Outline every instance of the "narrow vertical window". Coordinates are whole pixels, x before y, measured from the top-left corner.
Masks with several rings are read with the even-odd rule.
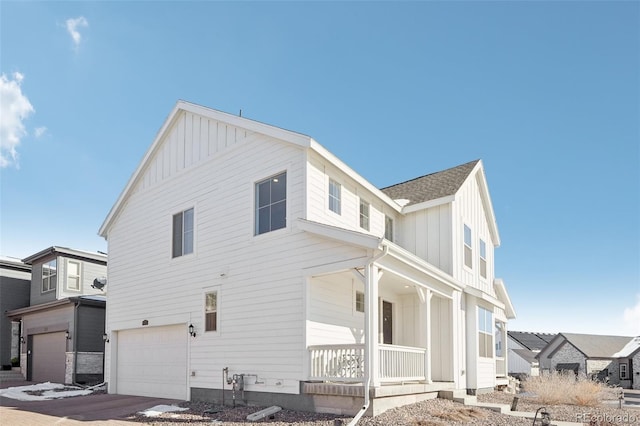
[[[464,225],[464,263],[466,267],[472,268],[472,263],[473,265],[472,258],[472,236],[471,229],[466,225]]]
[[[47,292],[56,289],[57,283],[57,265],[56,258],[42,265],[42,292]]]
[[[341,215],[341,185],[337,182],[330,178],[329,183],[329,209],[337,214]]]
[[[493,314],[489,310],[479,307],[478,308],[478,335],[479,357],[493,358]]]
[[[67,289],[72,290],[79,291],[81,286],[80,262],[68,260],[67,263]]]
[[[366,201],[360,200],[359,215],[359,219],[360,227],[368,231],[370,230],[370,205]]]
[[[194,209],[190,208],[173,216],[173,244],[172,257],[177,257],[189,254],[193,252],[194,234]]]
[[[364,293],[359,291],[356,291],[355,298],[355,308],[356,312],[360,312],[364,313],[365,311],[365,300]]]
[[[205,331],[217,331],[217,317],[218,303],[217,292],[209,292],[205,294]]]
[[[258,235],[286,227],[286,192],[287,178],[286,171],[277,175],[259,182],[255,184],[255,227],[254,234]]]
[[[387,240],[392,241],[393,241],[394,233],[393,229],[394,223],[393,219],[389,216],[385,216],[385,229],[384,236]]]
[[[625,380],[628,378],[627,375],[627,364],[625,363],[620,363],[619,366],[619,377],[621,380]]]
[[[480,270],[480,274],[482,278],[487,278],[487,270],[486,249],[486,243],[481,238],[479,241]]]

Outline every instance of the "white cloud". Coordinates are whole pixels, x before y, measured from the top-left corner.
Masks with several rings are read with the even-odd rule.
[[[39,127],[37,127],[34,132],[35,137],[38,138],[39,138],[45,134],[47,130],[47,127],[43,126]]]
[[[636,294],[636,303],[634,307],[624,309],[623,316],[626,327],[632,335],[640,336],[640,294]]]
[[[29,115],[35,111],[27,97],[22,93],[21,84],[24,78],[22,74],[15,72],[12,77],[7,77],[4,73],[0,77],[0,167],[3,168],[13,164],[17,165],[18,154],[16,150],[22,139],[27,133],[23,122]]]
[[[77,50],[82,40],[82,36],[79,31],[79,28],[85,28],[89,26],[88,21],[83,16],[79,16],[81,17],[67,19],[65,23],[66,24],[66,28],[68,32],[72,38],[74,45]]]

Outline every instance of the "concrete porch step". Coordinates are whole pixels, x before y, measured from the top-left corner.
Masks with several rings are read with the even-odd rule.
[[[475,404],[477,401],[477,397],[472,395],[467,394],[466,390],[443,390],[438,392],[438,396],[439,398],[451,400],[455,402],[460,403],[467,405]]]
[[[25,379],[19,371],[9,370],[0,370],[0,382],[16,382],[25,381]]]

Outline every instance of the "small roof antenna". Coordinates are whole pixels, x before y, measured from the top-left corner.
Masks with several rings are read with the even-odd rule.
[[[239,116],[242,117],[242,109],[240,109],[239,112]]]

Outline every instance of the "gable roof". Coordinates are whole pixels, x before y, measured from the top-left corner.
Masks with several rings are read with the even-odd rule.
[[[476,160],[441,171],[429,174],[419,177],[381,189],[385,193],[394,200],[403,199],[410,200],[405,206],[409,206],[428,201],[453,195],[458,191],[471,172],[481,160]]]
[[[408,213],[454,201],[457,193],[465,182],[473,176],[475,176],[479,189],[486,219],[494,247],[500,246],[500,238],[484,172],[482,161],[478,159],[438,172],[433,173],[381,189],[383,193],[387,194],[390,198],[397,201],[408,200],[403,206],[402,213]]]
[[[613,357],[620,358],[632,357],[634,353],[640,350],[640,336],[636,336],[630,341],[619,351],[613,355]]]
[[[552,341],[558,339],[562,339],[573,346],[588,358],[615,358],[615,354],[621,351],[634,337],[622,336],[594,335],[588,334],[563,333],[559,333]],[[563,345],[559,345],[552,353],[554,353]],[[551,346],[551,341],[549,345]]]
[[[537,350],[542,350],[557,334],[545,333],[512,331],[507,331],[508,336],[514,340],[522,346],[532,351]]]
[[[513,352],[520,356],[522,359],[530,363],[536,361],[535,353],[531,352],[530,350],[524,349],[513,349]]]
[[[238,127],[304,148],[312,149],[349,175],[356,181],[385,201],[390,207],[399,212],[401,211],[401,207],[384,193],[370,183],[310,137],[306,135],[256,121],[191,103],[179,99],[157,133],[152,143],[107,215],[97,234],[106,238],[110,227],[120,211],[124,206],[126,200],[138,182],[143,176],[147,165],[151,161],[162,144],[165,134],[184,112],[188,112]]]

